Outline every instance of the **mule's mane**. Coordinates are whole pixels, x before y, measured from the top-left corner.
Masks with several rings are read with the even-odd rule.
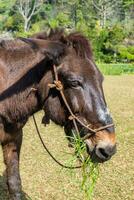
[[[63,43],[68,45],[68,46],[72,45],[76,52],[78,56],[83,57],[81,58],[86,58],[91,59],[92,57],[92,51],[91,46],[89,41],[85,36],[78,32],[75,32],[68,34],[67,35],[63,29],[51,29],[51,30],[48,35],[46,32],[41,32],[34,35],[33,36],[34,38],[43,39],[48,39],[54,41],[58,41],[63,42]]]

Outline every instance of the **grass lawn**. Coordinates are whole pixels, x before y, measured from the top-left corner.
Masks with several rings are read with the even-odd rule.
[[[104,87],[106,98],[116,124],[118,151],[116,155],[108,162],[100,165],[100,175],[95,190],[93,200],[134,200],[134,75],[124,75],[120,76],[105,76]],[[81,175],[81,170],[76,170],[76,174],[72,173],[68,170],[63,170],[55,163],[52,160],[43,149],[40,143],[34,127],[32,119],[30,119],[24,129],[24,138],[21,155],[21,159],[20,168],[24,195],[24,200],[85,200],[83,194],[80,190],[77,178]],[[52,123],[46,127],[40,125],[42,114],[38,113],[36,117],[46,144],[56,157],[63,162],[65,162],[69,159],[69,155],[65,156],[65,152],[70,152],[73,150],[68,148],[66,140],[64,136],[63,129]],[[0,151],[0,200],[7,200],[5,185],[2,175],[4,168],[2,155],[2,151]]]
[[[102,63],[101,65],[101,63],[97,65],[99,67],[103,74],[108,75],[114,75],[129,74],[134,74],[134,62],[133,64],[121,63],[106,64]]]

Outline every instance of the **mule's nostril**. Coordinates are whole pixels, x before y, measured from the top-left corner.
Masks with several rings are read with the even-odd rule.
[[[111,156],[115,154],[116,150],[116,145],[114,146],[106,146],[104,147],[100,146],[102,147],[97,147],[96,150],[96,154],[99,158],[103,160],[107,160],[111,158]]]
[[[105,152],[107,151],[103,148],[98,148],[98,150],[100,154],[101,155],[105,158],[107,159],[109,156],[108,152]]]

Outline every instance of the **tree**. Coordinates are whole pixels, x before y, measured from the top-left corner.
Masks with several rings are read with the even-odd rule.
[[[43,5],[43,0],[17,0],[17,7],[16,5],[17,10],[20,14],[22,17],[24,21],[24,32],[27,32],[29,30],[30,26],[30,22],[33,16],[37,14],[37,12],[38,14],[41,8],[42,3]]]
[[[108,19],[112,16],[113,19],[115,12],[115,11],[118,6],[119,9],[119,4],[123,1],[121,0],[116,1],[118,0],[92,0],[92,5],[93,3],[94,8],[96,11],[100,21],[100,25],[103,29],[104,28],[106,27],[106,23]]]

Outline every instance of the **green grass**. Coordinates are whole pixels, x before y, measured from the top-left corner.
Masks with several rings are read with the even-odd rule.
[[[86,146],[85,142],[83,141],[77,133],[73,132],[73,138],[70,139],[74,142],[72,142],[72,145],[75,151],[73,155],[72,153],[72,157],[67,164],[69,166],[79,166],[77,165],[76,165],[76,161],[80,160],[81,170],[81,178],[75,178],[75,180],[79,183],[79,187],[83,193],[84,198],[90,200],[92,200],[93,196],[93,192],[94,192],[95,185],[99,176],[99,168],[97,163],[92,163],[92,162],[89,156],[87,155]],[[72,169],[71,172],[71,176],[73,172],[75,176],[75,170]]]
[[[93,200],[134,200],[134,86],[134,75],[123,75],[121,76],[105,76],[104,87],[106,98],[116,124],[117,144],[118,150],[115,156],[108,162],[99,165],[99,177],[95,186],[94,195]],[[71,172],[70,170],[64,170],[55,163],[53,161],[43,149],[38,138],[32,119],[30,119],[24,129],[24,137],[21,154],[20,172],[21,172],[23,195],[24,196],[23,200],[86,200],[85,193],[81,190],[80,185],[82,178],[82,170],[76,170]],[[74,152],[73,148],[68,148],[68,143],[66,139],[62,128],[52,123],[46,127],[40,124],[42,116],[42,113],[37,113],[36,118],[38,123],[44,140],[51,151],[56,157],[59,160],[64,163],[71,159]],[[0,151],[0,200],[7,200],[6,187],[2,174],[4,169],[2,151]]]
[[[134,74],[134,64],[125,64],[120,63],[116,64],[99,64],[97,65],[101,71],[104,75],[114,75],[129,74]]]

